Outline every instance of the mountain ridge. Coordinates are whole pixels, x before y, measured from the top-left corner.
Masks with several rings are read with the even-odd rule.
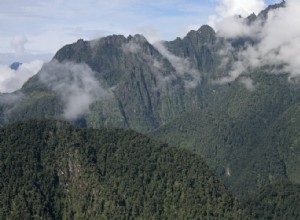
[[[297,133],[292,129],[297,129],[299,96],[299,86],[296,80],[291,79],[280,63],[254,68],[246,68],[243,73],[233,80],[222,81],[239,62],[239,52],[247,45],[255,45],[250,39],[238,38],[237,42],[221,37],[209,26],[203,26],[198,30],[189,32],[184,38],[177,38],[173,41],[163,41],[152,45],[141,35],[128,36],[114,35],[88,42],[81,39],[60,49],[50,63],[44,65],[41,71],[26,82],[22,89],[12,94],[0,94],[0,123],[3,127],[14,122],[36,118],[50,118],[70,120],[84,127],[100,128],[107,127],[116,127],[135,130],[167,142],[175,146],[186,148],[200,154],[229,188],[235,189],[238,195],[247,194],[250,190],[285,179],[298,184],[299,178],[299,170],[296,163],[299,154]],[[232,176],[226,176],[229,169]],[[279,132],[281,140],[275,135]],[[77,110],[69,115],[70,110]]]

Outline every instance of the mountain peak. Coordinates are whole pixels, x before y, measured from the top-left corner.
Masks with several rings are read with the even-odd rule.
[[[209,44],[214,42],[215,40],[216,34],[213,28],[208,25],[203,25],[196,31],[193,30],[189,32],[185,38],[192,39],[190,40],[195,40],[201,42],[202,44],[209,43]]]
[[[214,35],[215,33],[214,29],[208,25],[203,25],[198,29],[198,33],[203,34],[203,33],[207,34]]]
[[[18,70],[19,68],[19,67],[23,64],[19,62],[15,62],[11,64],[10,67],[12,70]]]
[[[267,19],[268,15],[269,12],[273,10],[276,10],[277,9],[286,7],[286,1],[284,0],[280,3],[275,4],[271,5],[270,5],[264,10],[259,13],[257,17],[264,19]]]
[[[247,24],[251,25],[254,22],[258,20],[258,19],[262,21],[262,25],[265,22],[268,17],[269,12],[271,12],[271,11],[286,7],[286,1],[283,0],[281,3],[277,3],[272,5],[269,5],[267,8],[263,10],[257,15],[254,13],[250,14],[249,16],[245,18]]]
[[[135,34],[133,38],[140,41],[147,41],[145,37],[143,35],[139,34]]]

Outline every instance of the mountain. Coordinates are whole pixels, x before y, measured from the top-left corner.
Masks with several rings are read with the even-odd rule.
[[[12,70],[18,70],[19,68],[19,67],[23,64],[19,62],[15,62],[11,64],[10,67]]]
[[[14,124],[0,130],[0,154],[1,158],[0,169],[0,219],[143,219],[147,218],[154,219],[298,219],[300,215],[298,204],[300,193],[300,185],[284,181],[262,187],[240,201],[232,196],[221,181],[217,178],[204,162],[202,158],[186,150],[171,147],[160,142],[154,141],[143,135],[130,130],[114,129],[81,129],[64,121],[44,120],[33,120]]]
[[[187,151],[178,149],[152,140],[145,136],[132,131],[127,131],[119,129],[104,129],[100,130],[88,129],[79,129],[63,121],[32,120],[11,125],[0,130],[0,187],[0,219],[146,219],[200,219],[204,218],[229,219],[240,219],[245,217],[244,213],[236,199],[234,199],[221,182],[214,175],[200,157]]]
[[[278,3],[270,5],[265,9],[261,11],[258,15],[256,15],[253,13],[246,18],[246,23],[250,25],[254,23],[252,22],[258,21],[262,21],[260,22],[264,23],[268,17],[268,15],[269,13],[278,9],[286,7],[286,2],[284,0],[280,3]]]
[[[212,51],[215,46],[211,45],[214,41],[215,35],[214,31],[205,26],[195,34],[191,31],[183,41],[190,44],[189,48],[194,48],[193,44],[203,45],[202,49],[195,51],[198,57],[197,65],[183,57],[178,57],[171,54],[166,48],[176,44],[164,42],[158,47],[153,46],[141,35],[130,36],[126,38],[120,35],[110,36],[89,42],[81,40],[71,45],[67,45],[57,52],[52,62],[45,65],[39,73],[26,82],[20,91],[25,95],[23,99],[15,105],[3,119],[2,124],[6,121],[13,122],[33,118],[39,118],[58,117],[62,115],[65,107],[62,98],[63,94],[59,94],[47,85],[49,79],[41,80],[45,75],[57,77],[55,87],[60,84],[58,71],[68,72],[64,66],[75,66],[74,71],[81,68],[77,66],[84,63],[93,73],[94,80],[100,83],[111,96],[104,101],[98,99],[90,105],[90,111],[86,114],[77,115],[90,127],[117,126],[115,127],[131,128],[143,132],[150,131],[171,120],[182,113],[194,108],[206,106],[212,89],[207,87],[207,79],[200,79],[208,71],[212,71],[212,59],[217,55]],[[205,54],[212,54],[207,63],[200,63]],[[180,65],[174,67],[174,62]],[[203,70],[198,70],[198,65]]]
[[[183,148],[189,149],[199,154],[203,157],[210,167],[216,170],[217,174],[222,177],[228,187],[237,194],[242,195],[258,187],[283,180],[290,180],[299,184],[299,171],[297,163],[299,155],[299,147],[297,143],[297,132],[299,123],[298,108],[300,99],[299,92],[299,86],[290,84],[285,75],[279,76],[269,75],[258,72],[256,77],[258,77],[259,83],[256,89],[252,92],[247,91],[243,86],[236,84],[232,84],[226,95],[212,106],[204,109],[197,110],[184,114],[171,122],[152,132],[151,136],[167,142],[174,146],[179,146]]]
[[[94,128],[113,127],[132,129],[168,143],[175,147],[185,148],[199,154],[212,169],[236,195],[245,196],[254,189],[285,180],[299,185],[299,170],[297,162],[300,154],[298,137],[299,79],[291,78],[285,67],[285,63],[273,63],[254,68],[244,68],[244,72],[237,78],[228,80],[235,66],[239,67],[240,52],[248,45],[257,45],[256,39],[242,38],[227,39],[218,35],[211,27],[204,25],[197,30],[191,31],[183,38],[151,44],[141,35],[128,36],[114,35],[91,41],[79,40],[72,44],[65,46],[58,51],[51,62],[45,64],[39,73],[28,80],[19,91],[11,94],[0,94],[0,124],[4,127],[15,122],[36,118],[66,119],[84,127]],[[258,17],[285,5],[284,3],[267,8]]]
[[[271,5],[270,5],[265,9],[258,14],[258,18],[262,19],[266,19],[268,16],[269,12],[282,8],[286,7],[286,3],[285,0],[281,0],[283,1],[280,3],[275,4]]]

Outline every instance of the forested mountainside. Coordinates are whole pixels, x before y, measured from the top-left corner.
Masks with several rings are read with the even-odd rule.
[[[117,129],[80,129],[62,121],[33,120],[12,125],[0,130],[0,187],[0,219],[7,219],[169,219],[200,219],[205,218],[228,219],[240,219],[245,217],[244,213],[239,204],[203,161],[200,157],[187,151],[178,149],[152,140],[145,136],[132,131],[128,131]]]
[[[277,76],[262,74],[258,72],[259,84],[254,92],[248,92],[240,85],[232,85],[227,95],[213,106],[188,113],[181,116],[151,133],[151,136],[167,142],[174,146],[178,146],[189,149],[201,155],[205,160],[223,179],[232,190],[239,194],[243,194],[254,188],[279,181],[284,180],[289,180],[299,183],[300,170],[297,161],[299,161],[298,128],[300,124],[299,117],[299,87],[296,85],[292,85],[287,81],[286,76]]]
[[[151,45],[142,35],[130,36],[126,38],[120,35],[113,35],[89,42],[81,40],[73,44],[64,47],[58,51],[51,63],[45,65],[40,72],[26,83],[21,90],[13,94],[19,99],[13,103],[7,103],[3,100],[2,124],[33,118],[59,117],[63,115],[69,100],[66,98],[68,92],[80,96],[76,93],[84,93],[92,100],[89,104],[90,112],[80,112],[75,118],[80,118],[87,126],[92,127],[114,126],[134,129],[138,131],[145,132],[152,130],[173,119],[177,116],[192,109],[206,106],[214,96],[213,89],[207,82],[214,75],[209,73],[213,73],[218,66],[217,51],[218,46],[214,30],[205,25],[197,31],[192,31],[183,39],[183,43],[173,42],[163,42],[158,46]],[[195,56],[195,60],[189,60],[184,57],[177,57],[165,48],[180,48]],[[88,85],[87,78],[98,82],[103,94],[99,95],[98,88]],[[76,91],[69,88],[62,89],[74,82],[78,87]],[[8,95],[4,94],[2,100]]]
[[[300,193],[299,185],[285,182],[265,186],[258,190],[252,192],[250,196],[241,200],[236,198],[230,193],[199,156],[183,149],[174,148],[160,142],[154,141],[143,135],[132,131],[117,129],[81,129],[62,121],[44,120],[33,120],[14,124],[0,130],[0,170],[0,219],[7,219],[146,219],[294,219],[298,219],[300,215],[298,204]]]
[[[255,37],[225,37],[216,32],[207,24],[197,30],[191,31],[183,38],[151,44],[141,35],[128,36],[114,35],[91,41],[79,40],[60,49],[51,61],[43,66],[40,72],[28,80],[19,91],[7,94],[0,94],[0,125],[5,127],[12,123],[30,119],[58,119],[70,121],[84,128],[108,128],[115,127],[135,130],[176,147],[180,147],[199,155],[211,169],[235,195],[247,197],[253,190],[282,181],[289,181],[293,184],[300,184],[300,171],[298,163],[300,158],[299,145],[299,76],[286,67],[286,63],[275,59],[270,63],[264,61],[261,56],[254,61],[263,63],[254,67],[246,65],[249,57],[242,53],[250,46],[251,52],[257,52],[255,47],[261,42]],[[250,25],[258,23],[263,31],[269,13],[284,8],[287,3],[283,2],[269,7],[257,15],[252,15],[245,19],[240,18],[243,25]]]

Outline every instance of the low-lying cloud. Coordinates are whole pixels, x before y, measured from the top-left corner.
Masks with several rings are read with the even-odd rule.
[[[44,83],[48,88],[60,95],[64,104],[64,111],[63,116],[69,120],[73,120],[88,112],[90,105],[94,102],[98,100],[102,100],[110,96],[110,92],[102,87],[99,82],[95,77],[94,72],[85,64],[77,64],[69,62],[64,63],[60,63],[56,61],[52,61],[49,63],[44,65],[39,75],[40,81]]]
[[[156,87],[161,88],[167,85],[167,83],[171,81],[172,79],[176,79],[176,75],[171,75],[166,73],[166,70],[164,66],[163,61],[151,54],[144,53],[140,43],[147,42],[145,38],[143,37],[139,37],[135,36],[135,38],[131,40],[127,43],[121,46],[124,53],[129,54],[129,53],[136,54],[140,57],[139,58],[146,62],[149,66],[157,81],[158,83]],[[160,58],[163,59],[163,56]]]
[[[43,61],[38,60],[28,63],[24,63],[16,70],[11,69],[8,65],[0,65],[0,92],[2,93],[6,93],[15,91],[21,88],[22,86],[26,81],[40,70],[43,64]]]
[[[155,48],[168,60],[175,69],[175,77],[178,77],[183,79],[186,87],[189,88],[195,88],[201,81],[201,76],[198,70],[197,69],[192,67],[192,65],[188,59],[185,59],[177,56],[173,54],[164,46],[162,42],[158,42],[154,44]]]
[[[248,24],[246,20],[235,16],[235,17],[226,18],[233,22],[227,22],[226,19],[222,21],[218,24],[220,28],[218,32],[219,36],[232,39],[241,37],[254,40],[255,43],[247,43],[237,51],[233,48],[229,48],[228,50],[237,53],[237,61],[233,63],[228,76],[221,78],[219,82],[221,83],[233,81],[243,74],[249,72],[249,69],[260,67],[267,65],[272,66],[277,66],[282,65],[281,72],[289,73],[290,78],[299,77],[300,75],[300,25],[300,19],[299,15],[300,7],[300,2],[297,0],[290,0],[286,2],[286,7],[278,8],[270,11],[265,21],[259,20],[263,18],[258,18],[255,22]]]
[[[209,25],[219,30],[223,26],[219,24],[225,21],[229,23],[232,19],[233,17],[238,16],[246,17],[250,15],[251,13],[255,13],[256,14],[263,10],[266,6],[266,5],[263,0],[217,0],[219,3],[215,10],[216,14],[209,17]]]
[[[192,65],[189,60],[177,56],[173,54],[167,49],[163,43],[159,41],[153,44],[153,45],[163,58],[167,59],[173,67],[175,71],[168,74],[163,74],[164,70],[165,72],[164,65],[159,60],[155,58],[151,55],[148,55],[142,52],[142,47],[141,49],[140,43],[136,42],[136,39],[130,41],[122,46],[123,52],[128,53],[139,54],[149,65],[152,69],[152,71],[155,75],[159,83],[159,87],[163,86],[167,83],[175,79],[179,78],[183,79],[186,88],[194,88],[198,85],[201,80],[201,76],[198,70],[192,67]],[[146,40],[144,37],[139,40]]]
[[[0,127],[1,127],[8,122],[9,122],[10,113],[15,109],[15,107],[25,96],[21,91],[17,91],[13,93],[10,93],[0,94],[0,104],[1,108],[0,123]]]

